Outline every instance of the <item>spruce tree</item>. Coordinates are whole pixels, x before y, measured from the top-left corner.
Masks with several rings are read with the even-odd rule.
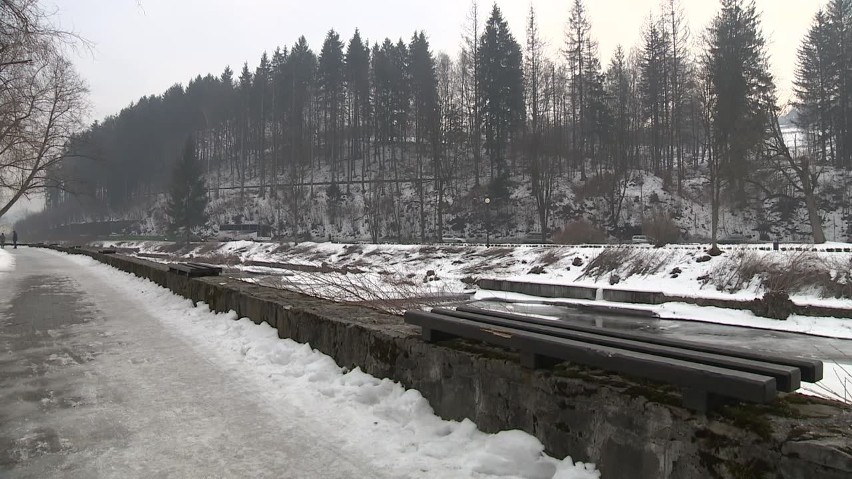
[[[433,163],[437,160],[437,143],[435,139],[439,132],[439,115],[437,81],[434,59],[424,32],[414,33],[409,48],[409,74],[411,78],[412,113],[414,125],[414,134],[416,150],[419,204],[420,241],[426,243],[426,219],[424,174],[427,170],[425,164],[427,156],[425,152],[430,151]]]
[[[712,113],[715,151],[721,162],[721,171],[740,199],[744,197],[744,186],[751,169],[750,163],[766,132],[769,107],[775,107],[774,82],[768,70],[768,61],[765,49],[765,41],[760,28],[760,19],[753,1],[746,4],[743,0],[722,0],[722,8],[710,27],[707,60],[711,84],[715,100]]]
[[[798,110],[798,126],[808,132],[810,152],[823,162],[834,157],[834,142],[830,139],[832,106],[835,102],[837,96],[832,94],[831,82],[830,53],[831,49],[828,20],[821,9],[815,16],[812,25],[798,50],[797,66],[795,74],[794,89],[797,99],[795,105]]]
[[[343,44],[338,33],[333,30],[329,30],[322,46],[319,58],[317,72],[317,83],[319,88],[321,120],[322,124],[324,157],[330,168],[332,184],[338,180],[340,163],[343,146],[342,130],[345,70],[344,61]]]
[[[643,34],[643,44],[639,67],[641,73],[640,82],[640,90],[643,109],[643,120],[648,126],[647,130],[650,144],[651,167],[655,174],[663,175],[663,158],[667,136],[664,131],[668,108],[668,69],[669,43],[664,31],[658,21],[651,17],[645,27]]]
[[[506,163],[508,144],[521,129],[525,117],[523,72],[521,48],[509,30],[508,25],[495,3],[480,40],[479,97],[485,140],[485,147],[490,163],[490,175],[492,182],[496,176],[508,176],[508,167]]]
[[[774,83],[769,71],[764,39],[760,27],[760,20],[753,1],[747,4],[742,0],[722,0],[722,7],[709,28],[705,62],[708,90],[712,150],[708,162],[712,195],[711,232],[714,254],[718,251],[716,245],[722,185],[726,184],[733,190],[734,198],[741,202],[745,200],[745,184],[752,174],[755,155],[765,139],[771,111],[775,108]]]
[[[829,73],[829,88],[834,96],[831,107],[832,111],[832,120],[835,131],[837,150],[837,165],[847,168],[852,167],[852,77],[852,31],[852,0],[831,0],[826,7],[826,13],[828,21],[828,43],[831,49],[827,52]]]
[[[171,229],[173,233],[181,233],[188,244],[192,228],[203,225],[207,222],[206,208],[208,203],[205,183],[202,173],[201,166],[197,160],[194,145],[194,139],[188,138],[184,146],[183,152],[173,171],[167,207],[167,212],[171,220]]]

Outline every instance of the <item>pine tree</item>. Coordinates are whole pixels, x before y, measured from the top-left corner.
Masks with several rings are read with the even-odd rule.
[[[339,178],[339,163],[342,158],[342,132],[344,81],[345,76],[344,63],[343,44],[339,35],[334,30],[330,30],[327,34],[320,53],[317,73],[322,119],[324,157],[331,168],[331,180],[334,184]]]
[[[775,105],[773,77],[769,73],[764,39],[761,32],[758,15],[753,1],[747,4],[742,0],[722,0],[722,8],[713,21],[708,33],[708,44],[705,61],[707,70],[711,110],[713,152],[711,170],[711,186],[714,190],[711,229],[714,246],[716,241],[721,186],[723,181],[732,187],[736,198],[743,202],[745,195],[745,184],[751,173],[754,154],[764,140],[769,122],[768,114]]]
[[[424,244],[426,240],[426,218],[424,172],[426,171],[425,162],[427,147],[431,147],[431,154],[433,162],[437,161],[436,157],[438,153],[435,138],[438,134],[439,122],[439,114],[437,84],[434,60],[425,35],[422,31],[413,35],[409,48],[409,72],[411,85],[415,144],[416,149],[420,220],[420,239]]]
[[[205,183],[200,165],[197,160],[194,144],[194,139],[188,138],[184,146],[183,153],[173,169],[167,207],[167,212],[171,220],[171,228],[173,232],[182,234],[186,242],[189,242],[191,231],[194,227],[204,225],[207,221],[206,209],[208,202]]]
[[[524,111],[522,55],[520,46],[511,34],[499,8],[495,3],[480,40],[480,54],[479,78],[480,94],[479,101],[481,110],[485,140],[485,147],[489,160],[491,179],[509,174],[507,160],[509,143],[522,126],[525,115]]]
[[[643,47],[640,62],[640,87],[643,109],[643,120],[648,125],[647,129],[651,156],[651,170],[659,176],[663,174],[663,155],[666,150],[665,145],[667,138],[664,127],[667,122],[668,100],[667,90],[668,86],[668,72],[669,44],[663,31],[658,21],[651,16],[646,24],[643,34]]]
[[[832,102],[832,120],[835,131],[837,154],[837,165],[847,168],[852,168],[852,0],[831,0],[826,7],[826,13],[828,20],[828,43],[831,47],[828,52],[829,66],[829,88],[834,98]]]
[[[809,132],[809,137],[813,139],[810,150],[822,163],[834,158],[834,142],[831,136],[832,108],[836,103],[836,96],[832,94],[831,81],[831,63],[829,53],[831,51],[829,26],[825,13],[821,10],[815,15],[812,25],[798,50],[797,65],[794,84],[797,100],[795,104],[798,110],[798,126]]]
[[[574,0],[571,9],[566,31],[565,54],[568,70],[569,85],[570,109],[568,113],[571,126],[571,156],[579,167],[582,181],[586,180],[585,160],[589,153],[591,143],[590,132],[594,127],[590,125],[589,110],[591,102],[590,95],[591,90],[600,90],[600,84],[592,85],[599,80],[600,72],[600,63],[597,57],[597,43],[591,39],[591,27],[583,0]]]
[[[368,152],[370,112],[370,81],[369,74],[370,54],[369,49],[360,36],[360,32],[357,29],[348,44],[345,56],[345,84],[348,103],[349,144],[348,149],[349,163],[347,189],[352,181],[355,160],[361,160],[361,175],[362,187],[365,180],[369,163]]]
[[[742,0],[722,0],[722,9],[710,28],[709,65],[715,101],[713,124],[717,151],[723,163],[723,172],[735,187],[738,193],[742,193],[750,169],[749,162],[754,149],[763,139],[768,122],[767,107],[774,104],[774,81],[769,71],[764,39],[760,30],[759,17],[753,2],[747,4]]]

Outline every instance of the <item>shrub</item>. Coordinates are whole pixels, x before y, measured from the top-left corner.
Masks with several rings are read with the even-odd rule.
[[[824,260],[814,253],[806,252],[784,255],[779,261],[770,256],[752,251],[740,251],[720,262],[708,275],[707,282],[714,285],[720,291],[736,292],[746,287],[754,280],[760,281],[758,286],[767,293],[793,294],[808,291],[814,291],[824,297],[852,297],[852,276],[849,272],[849,264],[845,262],[834,263],[830,260]]]
[[[546,266],[552,265],[561,259],[561,256],[551,249],[544,252],[538,261],[541,265]]]
[[[542,266],[534,266],[529,270],[527,274],[543,274],[546,272],[544,267]]]
[[[662,250],[635,249],[627,247],[606,248],[585,267],[583,276],[591,277],[597,280],[606,275],[618,273],[618,281],[625,280],[634,275],[651,275],[659,272],[666,263],[668,253]]]
[[[587,221],[583,220],[579,220],[567,224],[553,234],[554,242],[558,244],[572,244],[595,243],[604,243],[607,237],[605,233],[601,230]]]
[[[680,237],[680,232],[678,227],[667,212],[661,209],[655,209],[651,214],[643,218],[643,233],[653,238],[657,246],[662,246],[669,243],[675,243],[679,241]]]
[[[753,302],[752,311],[758,316],[782,320],[786,320],[794,311],[795,307],[794,303],[790,300],[789,295],[783,291],[767,291],[761,299],[755,299]]]

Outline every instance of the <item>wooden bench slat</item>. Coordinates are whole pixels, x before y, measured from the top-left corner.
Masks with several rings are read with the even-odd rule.
[[[521,314],[490,310],[468,306],[460,306],[454,311],[449,309],[447,314],[454,315],[465,313],[479,314],[549,326],[565,329],[645,342],[649,343],[729,356],[796,367],[801,370],[801,381],[814,383],[823,379],[823,365],[822,361],[800,357],[784,356],[732,347],[724,347],[686,340],[662,337],[646,333],[592,327],[559,320],[549,320]]]
[[[419,311],[406,311],[405,322],[452,335],[481,341],[555,359],[565,360],[618,373],[640,377],[741,400],[760,403],[769,402],[777,396],[776,383],[774,378],[767,376],[654,355],[545,335],[517,329],[483,324],[460,318]]]
[[[215,276],[220,274],[222,269],[219,267],[197,263],[174,263],[169,265],[169,270],[178,272],[187,276],[193,277],[206,276]]]

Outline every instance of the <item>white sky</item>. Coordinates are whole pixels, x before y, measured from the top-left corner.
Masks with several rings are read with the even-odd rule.
[[[465,0],[67,0],[45,0],[45,5],[56,10],[57,19],[63,28],[72,29],[96,44],[94,52],[77,56],[76,65],[91,87],[92,120],[114,113],[144,95],[161,93],[174,83],[184,83],[198,74],[220,73],[227,64],[238,71],[246,60],[253,72],[263,51],[272,52],[276,46],[292,45],[301,34],[305,35],[314,51],[318,52],[327,31],[333,27],[347,42],[356,27],[372,42],[403,37],[407,42],[416,28],[425,30],[435,52],[443,50],[453,55],[457,52],[470,2]],[[827,0],[756,0],[758,9],[763,12],[763,29],[768,40],[773,72],[783,100],[788,95],[795,65],[796,50],[816,11]],[[661,0],[586,0],[594,36],[599,42],[602,63],[605,67],[616,44],[623,44],[627,50],[638,42],[642,26],[651,11],[657,11]],[[543,35],[553,51],[561,47],[571,0],[497,0],[517,40],[523,44],[526,18],[530,3],[535,7]],[[698,39],[718,9],[718,2],[711,0],[680,0],[688,16],[693,40]],[[482,22],[490,12],[491,2],[480,0]]]

